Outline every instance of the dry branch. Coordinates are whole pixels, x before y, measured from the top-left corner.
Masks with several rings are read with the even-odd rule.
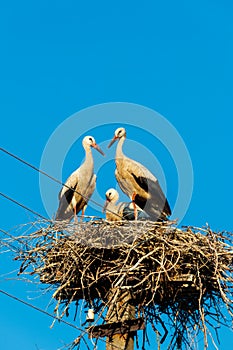
[[[55,287],[53,296],[57,301],[57,310],[62,302],[66,311],[71,302],[84,299],[99,315],[103,315],[109,306],[114,307],[114,296],[109,297],[110,289],[117,288],[121,290],[127,289],[132,297],[130,303],[135,307],[138,317],[143,317],[147,323],[151,323],[156,332],[157,339],[159,333],[157,329],[158,325],[166,331],[165,323],[169,322],[173,332],[171,339],[170,348],[175,347],[179,348],[180,344],[192,348],[193,344],[189,340],[190,336],[195,336],[198,330],[204,333],[206,348],[209,329],[222,322],[227,325],[224,315],[224,306],[228,313],[231,321],[233,313],[232,298],[233,284],[232,265],[233,259],[232,234],[224,232],[215,233],[209,227],[203,228],[186,227],[181,229],[176,226],[174,222],[163,222],[157,223],[146,221],[113,223],[109,224],[102,220],[94,220],[75,224],[68,224],[56,222],[52,225],[40,224],[40,229],[33,233],[19,236],[18,238],[22,243],[20,253],[16,258],[21,261],[20,273],[38,275],[41,282]]]

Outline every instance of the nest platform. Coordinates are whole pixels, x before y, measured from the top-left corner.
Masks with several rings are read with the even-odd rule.
[[[128,291],[130,295],[130,304],[135,307],[137,315],[143,318],[155,328],[155,324],[160,323],[165,330],[166,326],[162,318],[164,314],[174,329],[172,344],[176,344],[180,341],[185,342],[191,333],[201,330],[204,334],[206,347],[207,345],[207,325],[206,321],[218,324],[223,316],[224,311],[222,305],[227,311],[232,322],[233,306],[233,277],[232,272],[233,261],[232,234],[225,232],[214,233],[209,227],[202,228],[188,227],[178,228],[174,222],[156,222],[145,221],[108,223],[103,220],[89,220],[91,221],[67,224],[60,222],[53,222],[52,224],[40,223],[40,228],[31,234],[21,235],[19,238],[22,243],[20,254],[15,258],[21,261],[20,274],[38,275],[41,283],[53,286],[54,290],[53,296],[57,301],[57,310],[61,304],[66,310],[73,301],[85,300],[88,306],[94,308],[95,312],[99,313],[108,308],[112,301],[109,295],[110,290]]]

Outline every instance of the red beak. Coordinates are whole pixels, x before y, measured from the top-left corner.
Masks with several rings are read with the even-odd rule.
[[[117,136],[114,136],[110,143],[109,142],[108,148],[110,148],[118,138]]]
[[[101,150],[99,146],[95,143],[95,144],[92,145],[93,147],[94,148],[100,153],[104,156],[105,156],[104,152]]]
[[[107,205],[110,201],[106,196],[106,200],[105,203],[103,207],[103,211],[102,212],[104,213],[106,209]]]

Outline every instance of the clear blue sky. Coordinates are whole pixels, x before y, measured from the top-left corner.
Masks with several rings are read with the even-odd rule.
[[[232,230],[232,209],[233,188],[232,184],[233,158],[232,154],[233,76],[233,4],[230,0],[180,1],[129,1],[125,2],[93,1],[84,2],[55,0],[35,2],[11,0],[0,5],[1,57],[0,109],[1,119],[1,145],[39,167],[45,145],[53,132],[66,118],[87,107],[108,102],[129,102],[145,106],[162,114],[176,129],[182,137],[191,156],[194,174],[194,186],[192,199],[183,223],[201,226],[208,222],[214,230]],[[35,349],[54,350],[78,335],[67,326],[56,325],[53,331],[49,329],[50,319],[0,294],[1,306],[0,322],[1,328],[0,347],[9,350],[17,348],[27,350]],[[38,174],[1,153],[1,191],[9,195],[42,214],[46,214],[40,195]],[[17,268],[17,264],[11,261],[12,255],[0,255],[1,276],[0,280],[1,288],[27,300],[34,288],[31,284],[7,279],[16,277],[16,272],[8,276],[3,275]],[[1,228],[8,230],[20,224],[33,220],[33,216],[1,197]],[[170,161],[159,143],[155,143],[152,151],[160,163],[165,174],[169,202],[174,205],[177,189],[177,179]],[[78,139],[64,162],[63,179],[81,163],[83,155]],[[222,329],[220,349],[229,349],[233,342],[233,334]],[[93,130],[93,135],[102,142],[111,138],[114,128]],[[143,143],[145,139],[132,127],[129,131],[130,138]],[[48,296],[31,301],[36,305],[45,308],[49,302]],[[108,176],[114,183],[113,167],[105,165]],[[60,187],[51,183],[54,193],[58,193]],[[99,192],[104,192],[107,188],[100,184]],[[141,161],[142,152],[133,157]],[[152,125],[152,134],[156,131],[156,125]],[[102,157],[95,154],[96,160]]]

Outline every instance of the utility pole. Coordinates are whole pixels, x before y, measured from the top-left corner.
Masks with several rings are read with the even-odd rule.
[[[93,326],[88,328],[89,337],[94,338],[107,337],[106,346],[106,350],[134,350],[134,339],[135,333],[139,330],[145,329],[145,324],[143,318],[135,318],[135,307],[132,303],[132,295],[128,289],[122,289],[119,287],[117,288],[112,288],[108,294],[108,309],[106,317],[106,323],[102,325]]]
[[[131,293],[127,290],[122,290],[119,288],[113,288],[109,294],[109,300],[110,304],[106,318],[106,320],[109,324],[113,326],[113,334],[107,337],[106,350],[117,350],[115,349],[124,350],[134,350],[134,335],[135,331],[130,330],[130,320],[135,320],[135,307],[129,303],[132,301]],[[120,333],[114,333],[114,328],[118,325],[120,328]]]

